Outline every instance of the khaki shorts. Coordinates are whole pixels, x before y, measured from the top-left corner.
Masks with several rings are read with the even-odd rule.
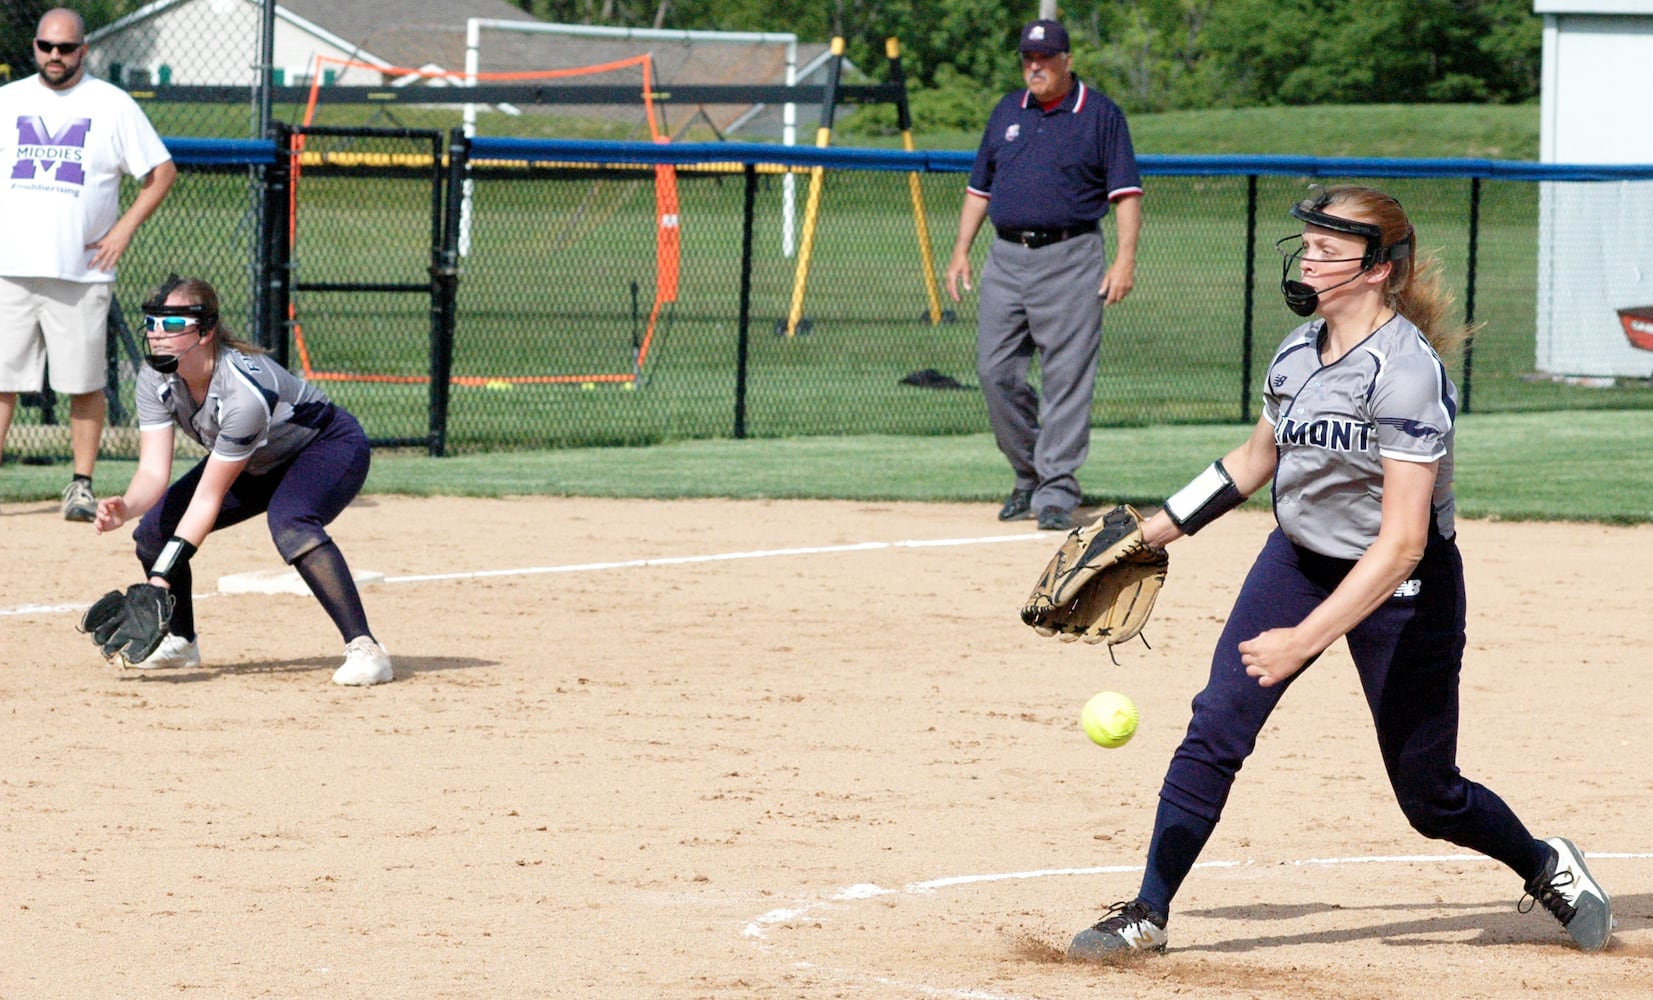
[[[107,319],[112,293],[111,283],[83,283],[50,278],[0,278],[0,392],[32,392],[42,390],[44,373],[49,367],[51,390],[72,395],[104,390],[107,380]]]

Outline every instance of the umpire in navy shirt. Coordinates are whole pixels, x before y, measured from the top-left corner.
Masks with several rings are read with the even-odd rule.
[[[970,291],[969,247],[989,216],[996,232],[980,280],[977,366],[997,444],[1014,471],[1014,486],[998,515],[1002,521],[1018,520],[1036,513],[1040,529],[1068,530],[1082,495],[1076,474],[1089,453],[1090,415],[1100,344],[1103,307],[1120,302],[1133,288],[1143,191],[1125,116],[1114,102],[1071,74],[1068,33],[1059,22],[1039,19],[1025,26],[1019,39],[1025,89],[1006,95],[991,113],[964,198],[957,237],[947,272],[948,293],[958,301],[960,283]],[[1115,210],[1117,241],[1111,263],[1098,225],[1111,206]],[[1043,401],[1027,379],[1035,351],[1039,353]]]

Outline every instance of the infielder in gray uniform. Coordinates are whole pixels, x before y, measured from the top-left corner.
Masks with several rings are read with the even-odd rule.
[[[1102,921],[1076,935],[1068,955],[1086,960],[1165,948],[1170,903],[1216,826],[1235,778],[1272,711],[1295,677],[1340,637],[1345,639],[1370,708],[1386,772],[1403,813],[1417,831],[1500,860],[1524,881],[1523,911],[1542,903],[1584,951],[1604,949],[1613,929],[1610,898],[1589,873],[1583,853],[1565,838],[1536,839],[1496,793],[1464,777],[1458,769],[1459,677],[1466,640],[1464,575],[1455,537],[1452,479],[1455,389],[1437,353],[1460,345],[1470,332],[1446,319],[1451,300],[1440,287],[1438,259],[1417,257],[1412,226],[1398,201],[1367,187],[1338,187],[1318,193],[1291,209],[1303,232],[1280,241],[1287,306],[1311,320],[1288,334],[1267,369],[1264,412],[1249,439],[1196,477],[1143,525],[1146,541],[1161,546],[1193,533],[1271,481],[1277,525],[1245,581],[1214,653],[1207,687],[1193,700],[1193,717],[1165,777],[1141,887],[1135,900],[1114,904]]]
[[[347,561],[325,528],[355,499],[369,472],[372,449],[357,419],[319,389],[281,367],[256,346],[233,337],[221,321],[217,291],[204,280],[173,276],[143,304],[148,353],[134,389],[140,433],[138,468],[124,493],[98,502],[94,526],[100,535],[140,518],[133,536],[147,583],[171,592],[170,631],[150,656],[131,665],[141,669],[196,667],[203,662],[195,626],[190,559],[209,534],[265,514],[271,538],[284,561],[293,567],[333,621],[345,643],[344,661],[333,673],[333,683],[358,687],[394,680],[392,659],[373,636]],[[171,474],[178,432],[206,448],[209,454],[175,480]]]

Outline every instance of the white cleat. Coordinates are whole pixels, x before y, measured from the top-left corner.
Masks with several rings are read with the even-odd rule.
[[[356,686],[369,686],[394,681],[394,672],[391,659],[384,647],[368,636],[360,636],[350,641],[346,646],[344,663],[333,673],[332,682],[339,685]]]
[[[1615,925],[1609,896],[1587,869],[1583,853],[1568,839],[1557,837],[1545,841],[1555,852],[1554,859],[1548,867],[1525,886],[1528,896],[1537,903],[1541,903],[1561,924],[1582,950],[1590,952],[1599,951],[1606,947]],[[1534,905],[1524,900],[1520,912],[1527,912]]]
[[[197,640],[184,638],[176,635],[166,635],[149,658],[136,662],[128,662],[123,654],[117,653],[112,660],[117,667],[145,670],[165,668],[188,668],[201,666],[202,661]]]

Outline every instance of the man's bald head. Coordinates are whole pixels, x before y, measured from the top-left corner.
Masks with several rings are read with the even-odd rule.
[[[54,90],[65,90],[80,82],[82,77],[85,52],[85,33],[84,22],[79,12],[66,8],[53,8],[41,17],[36,30],[34,56],[42,84]]]

